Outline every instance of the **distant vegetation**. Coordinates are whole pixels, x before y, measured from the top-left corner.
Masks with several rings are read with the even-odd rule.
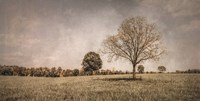
[[[31,68],[18,66],[14,65],[15,66],[0,65],[0,75],[11,76],[26,76],[43,77],[60,77],[77,76],[81,76],[88,75],[88,74],[88,71],[84,69],[86,68],[81,68],[80,70],[78,69],[72,69],[74,70],[68,69],[63,69],[60,67],[57,68],[55,67],[50,68],[46,67],[40,67],[36,68],[32,67]],[[104,75],[121,74],[128,74],[132,73],[128,71],[115,70],[117,71],[105,70],[102,69],[100,70],[91,71],[91,73],[89,75]]]
[[[26,76],[43,77],[61,77],[76,76],[93,75],[109,75],[126,74],[132,74],[132,72],[119,70],[108,70],[110,69],[103,70],[105,69],[95,70],[93,71],[88,74],[88,71],[84,71],[86,70],[84,68],[78,69],[72,69],[74,70],[68,69],[62,69],[61,67],[55,68],[57,67],[48,68],[50,67],[40,67],[36,68],[32,67],[31,68],[19,66],[13,65],[14,66],[0,65],[0,75],[11,76]],[[175,70],[177,71],[175,72],[170,72],[173,73],[200,73],[200,69],[190,69],[186,71]],[[153,74],[158,73],[153,71],[148,71],[144,72],[142,65],[139,65],[138,68],[138,72],[136,73],[140,73]],[[162,73],[161,71],[160,73]]]
[[[200,69],[189,69],[186,71],[176,70],[176,73],[200,73]]]

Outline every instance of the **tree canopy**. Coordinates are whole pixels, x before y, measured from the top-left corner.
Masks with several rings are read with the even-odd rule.
[[[139,65],[137,70],[138,70],[139,73],[143,73],[144,71],[144,66],[143,65]]]
[[[102,68],[102,61],[99,54],[98,54],[94,52],[88,52],[84,57],[82,63],[82,65],[85,71],[91,71],[98,70]]]
[[[166,71],[166,67],[164,66],[159,66],[158,69],[161,73],[162,72]]]

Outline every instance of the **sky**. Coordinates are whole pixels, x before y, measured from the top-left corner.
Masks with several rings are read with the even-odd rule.
[[[166,66],[167,71],[184,70],[196,68],[200,70],[200,4],[200,0],[0,0],[0,65],[16,65],[30,67],[38,67],[43,66],[52,67],[56,67],[60,66],[65,69],[81,68],[81,63],[85,54],[90,51],[98,52],[102,47],[102,42],[107,36],[116,34],[119,27],[124,19],[137,16],[145,16],[149,22],[157,23],[158,29],[162,32],[162,37],[161,41],[167,50],[166,54],[162,55],[159,61],[147,61],[143,63],[146,71],[157,71],[157,67],[161,65]],[[107,62],[108,59],[106,55],[100,54],[103,62],[103,69],[111,69],[115,68],[117,70],[132,70],[131,64],[127,61],[122,59],[117,61]]]

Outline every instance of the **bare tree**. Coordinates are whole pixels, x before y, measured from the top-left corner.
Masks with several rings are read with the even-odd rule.
[[[105,54],[108,54],[109,60],[110,62],[114,57],[117,61],[117,59],[122,58],[129,60],[132,64],[133,68],[133,79],[135,79],[136,78],[135,73],[135,69],[136,65],[146,60],[153,59],[151,60],[155,60],[159,59],[159,57],[164,51],[160,45],[160,33],[154,23],[148,23],[145,17],[137,16],[138,17],[129,18],[123,21],[121,25],[118,30],[118,33],[115,35],[107,37],[108,38],[103,41],[103,48],[102,52]]]

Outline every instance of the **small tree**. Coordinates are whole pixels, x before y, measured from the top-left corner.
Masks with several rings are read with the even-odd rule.
[[[79,74],[79,70],[78,69],[74,69],[72,73],[73,73],[73,76],[78,76]]]
[[[154,23],[148,23],[145,17],[137,16],[139,17],[135,17],[124,20],[118,30],[118,32],[116,35],[110,36],[106,39],[103,42],[103,51],[101,51],[105,54],[108,54],[108,57],[110,61],[115,57],[116,59],[123,58],[127,60],[132,64],[133,70],[133,79],[135,79],[135,68],[137,65],[138,64],[147,60],[158,60],[160,55],[164,52],[162,48],[161,46],[160,48],[160,33]]]
[[[90,72],[101,69],[102,67],[102,61],[99,54],[98,54],[94,52],[88,52],[84,57],[83,62],[82,60],[82,64],[84,71],[89,72]]]
[[[144,71],[144,66],[143,65],[139,65],[137,70],[138,70],[139,73],[143,73]]]
[[[159,66],[158,69],[158,71],[162,73],[162,72],[166,71],[166,68],[163,66]]]

